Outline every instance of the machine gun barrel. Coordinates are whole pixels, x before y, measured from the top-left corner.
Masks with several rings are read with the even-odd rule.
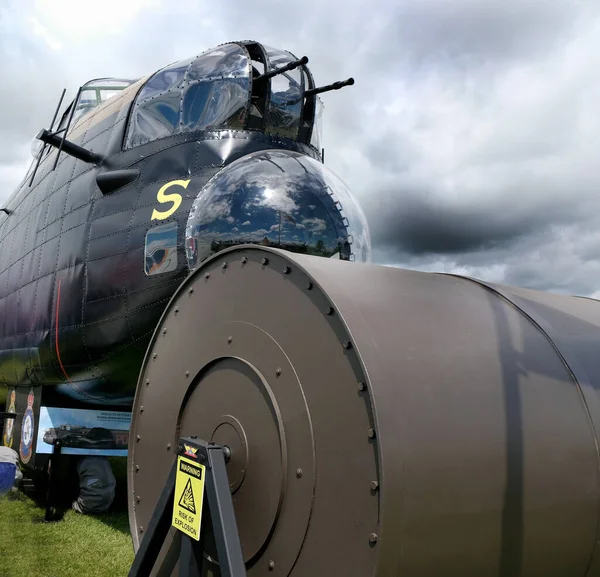
[[[68,154],[84,162],[92,164],[99,164],[103,159],[103,157],[65,139],[61,138],[55,133],[53,133],[45,129],[42,129],[35,138],[60,150],[62,145],[62,150]]]
[[[308,56],[303,56],[301,59],[291,62],[286,65],[276,69],[274,69],[259,76],[253,81],[258,82],[267,80],[273,77],[294,69],[309,62]]]
[[[305,91],[304,94],[305,97],[312,96],[329,91],[338,90],[346,86],[352,85],[355,83],[354,78],[351,77],[344,81],[338,81],[326,86],[318,87]]]

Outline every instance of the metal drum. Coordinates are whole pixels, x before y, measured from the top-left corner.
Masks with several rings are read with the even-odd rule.
[[[328,259],[247,245],[221,251],[193,272],[171,300],[157,328],[143,364],[137,388],[129,451],[130,524],[137,549],[171,467],[178,437],[192,435],[230,447],[231,457],[227,469],[248,576],[342,577],[589,577],[600,574],[599,527],[600,482],[597,436],[600,425],[600,303],[592,300],[489,285],[468,278]],[[165,575],[172,574],[179,533],[173,528],[160,556]]]

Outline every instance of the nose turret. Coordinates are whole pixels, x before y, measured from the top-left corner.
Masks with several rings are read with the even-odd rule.
[[[320,154],[320,111],[322,107],[318,94],[325,91],[337,89],[353,83],[353,79],[318,88],[307,65],[308,57],[298,58],[290,52],[266,46],[256,42],[245,41],[223,44],[192,58],[174,63],[160,70],[150,77],[137,96],[131,114],[126,140],[126,148],[132,147],[172,135],[199,131],[242,130],[263,132],[309,146]]]
[[[190,270],[194,269],[208,257],[230,246],[249,243],[278,247],[289,251],[343,260],[371,262],[370,234],[365,216],[345,184],[324,165],[311,157],[292,151],[274,149],[252,153],[235,161],[216,174],[199,193],[190,212],[186,229],[186,253]]]

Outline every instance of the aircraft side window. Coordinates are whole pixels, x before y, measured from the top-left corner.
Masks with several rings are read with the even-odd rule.
[[[202,116],[204,110],[207,104],[209,96],[213,87],[214,83],[210,82],[198,82],[189,87],[184,96],[183,105],[183,113],[182,118],[183,126],[187,129],[192,129],[195,125],[200,124],[198,121]]]
[[[299,67],[276,76],[271,79],[271,92],[266,111],[266,132],[277,134],[293,139],[297,139],[304,102],[303,94],[307,87],[307,80],[305,72]],[[269,70],[277,69],[297,59],[290,53],[264,46],[269,64]]]
[[[203,80],[221,78],[237,78],[248,77],[250,73],[250,65],[249,56],[247,50],[241,46],[236,44],[229,44],[214,48],[200,55],[191,64],[186,77],[187,81],[191,83],[198,80]]]
[[[129,146],[135,146],[173,134],[178,131],[180,115],[180,93],[177,91],[172,91],[150,99],[135,108],[131,116],[128,139]]]
[[[137,98],[132,111],[125,146],[127,148],[150,142],[159,138],[183,132],[232,128],[239,129],[244,128],[250,100],[250,85],[251,63],[248,51],[242,46],[235,44],[228,44],[210,50],[193,59],[163,69],[151,77]]]
[[[314,123],[311,136],[310,144],[320,151],[322,146],[322,118],[324,107],[322,100],[316,95],[315,100],[316,107]]]
[[[193,130],[229,128],[243,129],[248,101],[249,82],[247,78],[237,79],[214,80],[203,82],[199,82],[189,87],[184,96],[183,105],[183,130]]]
[[[92,110],[118,94],[133,83],[133,80],[109,79],[101,79],[90,81],[83,86],[75,109],[72,124],[73,125],[82,117]]]
[[[142,103],[155,98],[173,90],[179,92],[183,84],[186,73],[194,58],[190,58],[183,61],[172,64],[160,70],[148,79],[136,99],[138,104]]]

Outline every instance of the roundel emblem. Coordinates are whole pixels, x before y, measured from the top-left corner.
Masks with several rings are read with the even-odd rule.
[[[33,389],[31,389],[28,396],[27,407],[23,417],[21,428],[20,457],[23,463],[28,463],[32,455],[32,450],[34,431],[35,426],[34,419],[33,405],[34,399]]]

